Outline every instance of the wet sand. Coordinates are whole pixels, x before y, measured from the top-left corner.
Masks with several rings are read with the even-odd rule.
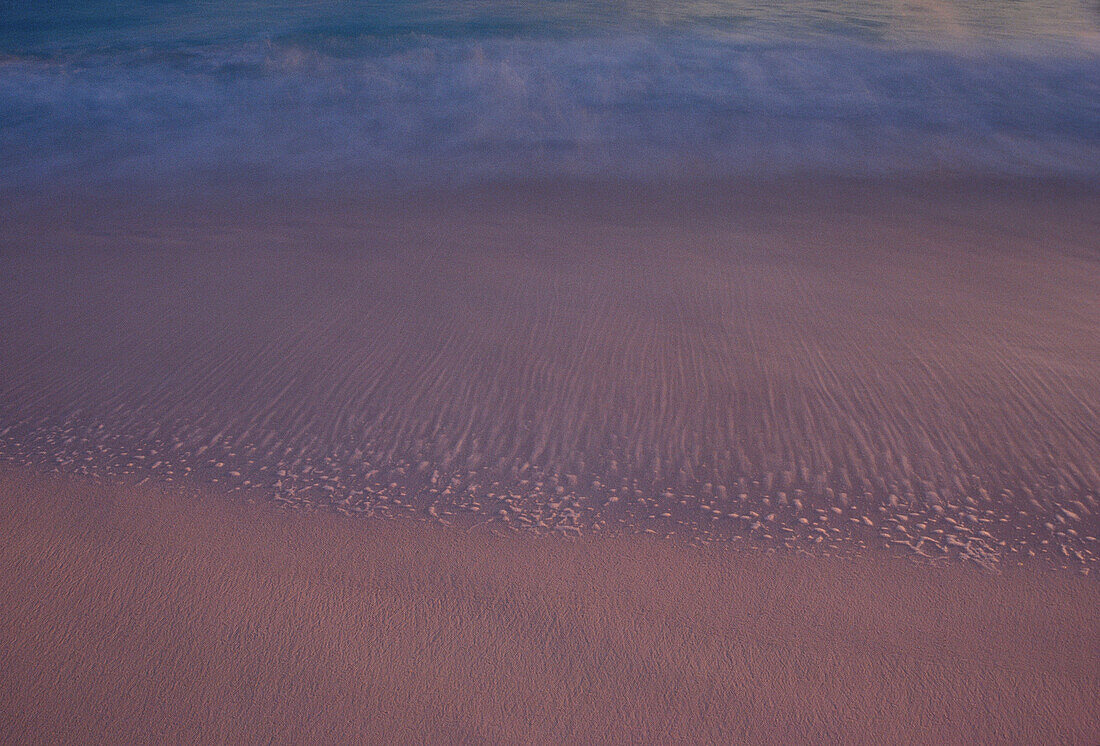
[[[929,562],[963,558],[992,570],[1038,555],[1077,571],[1100,560],[1100,246],[1100,198],[1094,184],[944,181],[814,182],[648,186],[549,183],[383,196],[287,187],[288,196],[224,194],[197,189],[162,199],[147,195],[42,196],[5,200],[0,279],[0,459],[41,469],[169,483],[188,478],[292,505],[366,516],[408,514],[443,523],[483,522],[540,533],[647,532],[723,542],[747,541],[824,554],[883,549]]]
[[[351,521],[340,515],[310,514],[184,488],[133,487],[9,468],[0,472],[3,541],[0,547],[0,741],[26,742],[573,742],[947,743],[1097,743],[1100,730],[1095,704],[1100,696],[1100,588],[1094,579],[1046,569],[1038,561],[991,576],[972,566],[927,567],[880,555],[840,558],[782,556],[725,545],[694,548],[679,540],[588,535],[579,540],[528,533],[496,535],[485,525],[468,532],[406,520]]]

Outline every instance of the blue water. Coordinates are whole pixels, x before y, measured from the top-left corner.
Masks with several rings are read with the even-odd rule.
[[[945,173],[1100,176],[1100,8],[1092,2],[1019,0],[912,2],[582,2],[578,0],[323,2],[0,2],[0,185],[125,182],[240,174],[263,179],[348,176],[370,183],[466,182],[493,178],[771,175],[820,171],[840,174]]]

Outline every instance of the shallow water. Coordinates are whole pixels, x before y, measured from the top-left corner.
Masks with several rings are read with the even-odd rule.
[[[10,216],[0,258],[0,456],[17,463],[108,477],[211,482],[297,504],[367,515],[415,514],[447,522],[477,521],[541,532],[644,531],[830,552],[877,548],[933,561],[962,556],[988,566],[1036,555],[1077,568],[1096,563],[1100,488],[1099,266],[1096,189],[1039,184],[1019,188],[871,183],[866,185],[776,186],[755,191],[714,184],[695,195],[668,189],[642,193],[621,186],[495,189],[378,200],[216,201],[178,205],[71,203]]]

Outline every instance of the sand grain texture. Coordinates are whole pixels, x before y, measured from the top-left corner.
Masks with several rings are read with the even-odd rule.
[[[0,478],[4,542],[0,548],[0,732],[4,742],[511,742],[618,742],[1095,743],[1100,735],[1095,703],[1100,695],[1100,592],[1095,580],[1030,566],[991,576],[965,566],[930,568],[895,559],[786,557],[641,538],[588,537],[581,540],[436,528],[404,521],[364,523],[337,516],[296,514],[176,489],[109,487],[83,479],[7,471]]]

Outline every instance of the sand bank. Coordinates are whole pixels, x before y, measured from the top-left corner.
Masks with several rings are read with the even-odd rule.
[[[6,742],[200,742],[651,742],[692,741],[802,743],[1097,743],[1100,730],[1095,704],[1100,695],[1100,588],[1094,578],[1047,571],[1037,562],[990,576],[966,565],[934,569],[891,558],[787,557],[636,537],[561,538],[469,532],[398,521],[361,521],[333,515],[290,512],[182,489],[135,488],[8,469],[0,477],[4,542],[0,550],[0,732]]]

